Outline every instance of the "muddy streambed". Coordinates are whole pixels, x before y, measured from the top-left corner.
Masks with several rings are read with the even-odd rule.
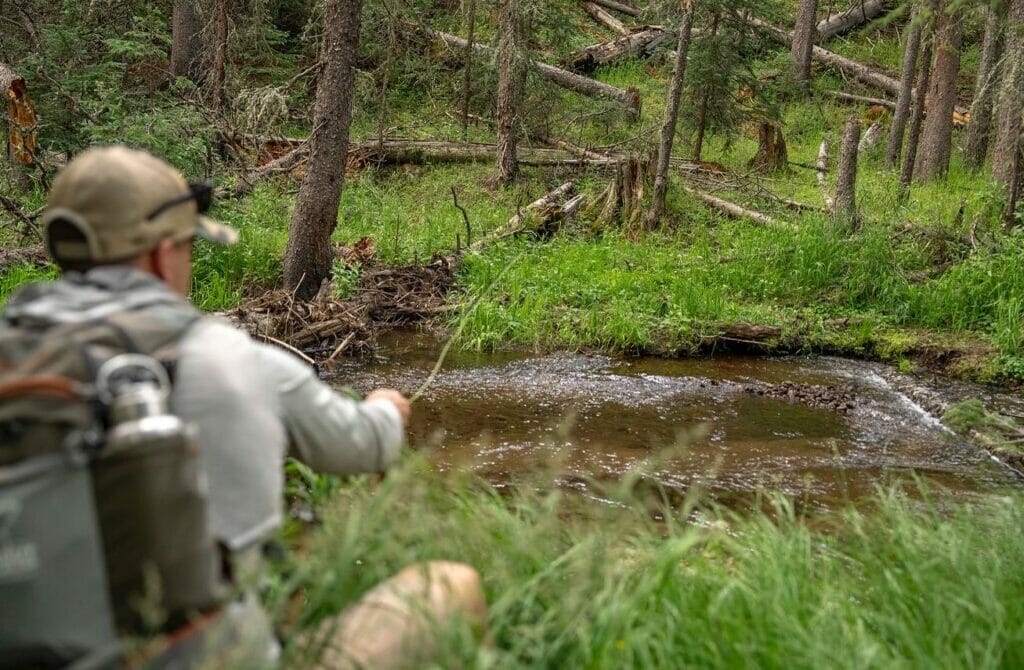
[[[753,492],[766,488],[783,492],[812,507],[827,508],[871,494],[880,485],[917,474],[934,490],[967,497],[1019,484],[1017,476],[986,453],[949,433],[932,413],[962,397],[983,396],[991,403],[1024,412],[1024,401],[1010,395],[993,396],[989,389],[901,375],[886,366],[834,358],[781,358],[719,357],[695,361],[561,353],[540,356],[505,352],[482,354],[453,351],[425,395],[416,403],[410,433],[411,446],[422,448],[439,469],[470,468],[499,487],[532,482],[530,478],[553,472],[558,483],[600,500],[601,482],[616,481],[632,470],[678,494],[698,484],[713,498],[726,502],[748,499]],[[429,335],[405,332],[390,335],[372,361],[347,363],[334,373],[333,382],[364,392],[383,385],[411,393],[426,379],[443,345]]]

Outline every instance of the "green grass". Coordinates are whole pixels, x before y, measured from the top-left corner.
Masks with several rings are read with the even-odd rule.
[[[298,583],[306,586],[305,625],[345,607],[371,586],[411,562],[439,559],[468,562],[481,572],[489,600],[492,646],[480,646],[463,626],[448,631],[438,667],[558,667],[847,668],[1018,667],[1024,660],[1022,534],[1024,499],[1015,494],[945,509],[940,497],[911,500],[894,491],[880,491],[872,512],[845,509],[824,523],[805,523],[783,499],[766,498],[772,516],[738,517],[726,511],[665,510],[668,521],[660,526],[650,522],[651,502],[642,503],[623,486],[614,497],[621,507],[592,506],[585,520],[578,515],[579,500],[559,494],[521,493],[505,499],[481,483],[434,474],[415,457],[373,490],[359,484],[342,489],[324,508],[325,522],[305,558],[281,572],[292,577],[278,584],[279,596]]]

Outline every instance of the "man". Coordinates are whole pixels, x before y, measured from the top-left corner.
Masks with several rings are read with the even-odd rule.
[[[239,571],[259,562],[260,549],[281,522],[284,459],[289,450],[308,465],[324,473],[343,474],[383,471],[398,456],[411,409],[408,400],[397,391],[381,388],[358,403],[338,394],[319,381],[310,368],[287,352],[255,342],[222,320],[199,315],[185,300],[191,283],[194,237],[229,245],[238,241],[237,231],[204,217],[211,195],[209,185],[189,185],[174,168],[146,153],[117,146],[86,150],[69,163],[56,178],[42,219],[48,252],[65,274],[59,281],[26,287],[10,299],[3,316],[6,327],[25,322],[59,326],[134,310],[173,315],[183,325],[175,343],[174,382],[170,402],[172,413],[197,427],[202,467],[207,479],[210,531],[227,552],[227,563]],[[461,614],[482,622],[484,604],[478,575],[465,565],[437,562],[407,570],[377,587],[338,620],[326,656],[333,667],[401,665],[403,652],[412,644],[422,649],[428,626]]]

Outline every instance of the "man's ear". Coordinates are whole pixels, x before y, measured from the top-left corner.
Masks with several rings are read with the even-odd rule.
[[[174,262],[174,257],[175,243],[169,238],[164,238],[149,254],[152,273],[166,283],[173,286],[178,269]]]

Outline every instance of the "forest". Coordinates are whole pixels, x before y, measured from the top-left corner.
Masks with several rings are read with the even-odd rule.
[[[485,641],[466,624],[445,631],[438,667],[1018,667],[1024,664],[1023,539],[1024,415],[1024,0],[0,0],[0,87],[7,154],[0,164],[0,302],[26,283],[57,277],[41,243],[47,189],[70,158],[90,146],[118,143],[149,150],[215,190],[213,216],[242,232],[237,246],[196,245],[191,301],[305,360],[334,385],[365,392],[383,380],[414,398],[411,451],[388,477],[341,481],[288,461],[286,547],[263,597],[284,640],[294,639],[406,564],[427,559],[463,560],[480,570],[490,607]],[[304,649],[296,643],[285,650],[294,667],[305,667]]]

